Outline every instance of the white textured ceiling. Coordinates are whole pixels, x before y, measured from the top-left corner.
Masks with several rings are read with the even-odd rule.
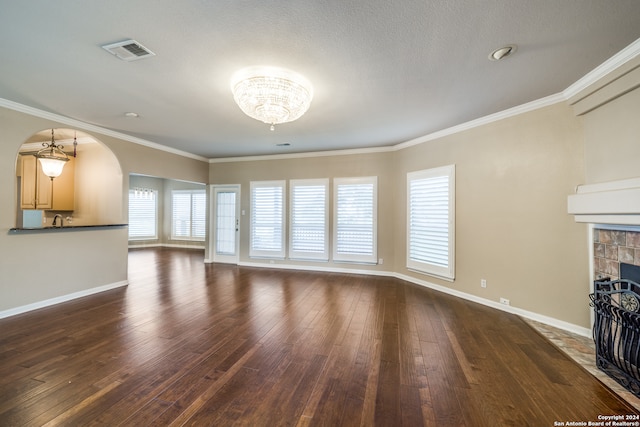
[[[0,1],[0,98],[89,123],[207,158],[390,146],[561,92],[640,37],[640,0],[397,0],[325,0],[133,0],[85,1],[60,0]],[[310,109],[299,121],[278,126],[272,133],[267,125],[245,116],[235,104],[228,83],[234,71],[250,65],[271,65],[292,69],[306,76],[314,84],[315,96]],[[133,62],[123,62],[99,46],[133,38],[155,52],[156,56]],[[504,61],[492,62],[486,59],[491,51],[506,44],[517,44],[518,52]],[[123,116],[129,110],[140,115],[136,120]],[[275,146],[287,142],[289,147]]]

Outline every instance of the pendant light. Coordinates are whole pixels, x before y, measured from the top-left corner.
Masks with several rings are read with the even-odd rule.
[[[61,175],[65,163],[69,161],[68,155],[61,150],[65,147],[64,146],[55,144],[54,137],[54,129],[51,130],[51,143],[43,142],[42,144],[44,148],[38,151],[35,156],[40,162],[44,174],[53,179]]]

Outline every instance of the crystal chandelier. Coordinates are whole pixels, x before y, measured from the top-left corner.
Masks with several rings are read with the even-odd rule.
[[[51,133],[51,142],[49,143],[43,142],[42,144],[45,148],[42,149],[35,154],[35,157],[40,161],[42,168],[44,174],[53,179],[61,174],[64,166],[69,160],[68,156],[62,150],[64,146],[55,144],[54,137],[54,131],[52,128]]]
[[[231,82],[231,88],[236,102],[245,114],[255,119],[271,125],[271,130],[274,130],[274,125],[293,121],[301,117],[309,108],[313,95],[313,88],[306,78],[297,73],[283,69],[271,67],[250,67],[238,71],[234,75]]]

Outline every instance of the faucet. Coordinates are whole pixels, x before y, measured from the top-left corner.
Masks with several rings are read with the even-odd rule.
[[[53,227],[57,226],[57,219],[60,218],[60,227],[63,227],[63,218],[61,214],[56,214],[53,218],[52,225]]]

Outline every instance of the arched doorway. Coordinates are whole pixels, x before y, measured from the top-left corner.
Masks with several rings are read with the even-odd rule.
[[[52,139],[52,129],[47,129],[36,133],[26,140],[20,147],[16,163],[17,188],[16,223],[17,228],[53,225],[54,217],[66,225],[95,225],[125,223],[122,192],[123,179],[120,165],[116,157],[107,147],[92,136],[84,132],[67,128],[54,128],[53,139],[56,145],[61,145],[70,160],[66,163],[60,176],[52,179],[45,175],[34,155],[46,144],[50,144]]]

